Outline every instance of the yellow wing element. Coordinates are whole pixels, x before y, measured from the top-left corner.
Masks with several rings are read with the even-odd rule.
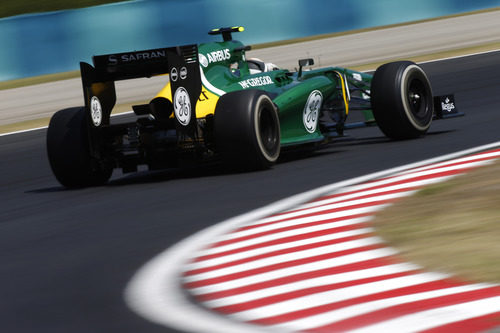
[[[349,102],[350,98],[347,96],[349,92],[347,88],[346,90],[346,82],[344,79],[344,77],[340,72],[336,71],[335,72],[338,76],[340,78],[342,89],[343,98],[346,112],[346,115],[348,115],[349,111]]]
[[[196,118],[205,118],[207,115],[214,114],[215,109],[219,96],[212,93],[202,85],[202,90],[198,99],[196,106]],[[167,99],[172,102],[172,97],[170,83],[168,83],[157,95],[156,97],[162,97]],[[173,114],[169,117],[173,118],[174,116]]]
[[[216,34],[228,31],[233,32],[241,32],[245,31],[245,28],[241,26],[234,26],[236,27],[224,28],[220,28],[212,29],[210,32],[210,34]]]

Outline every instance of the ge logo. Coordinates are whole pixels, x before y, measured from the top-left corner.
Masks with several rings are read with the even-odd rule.
[[[91,99],[90,106],[90,110],[91,116],[93,123],[96,127],[100,126],[102,121],[102,108],[101,104],[99,100],[95,95]]]
[[[309,96],[306,103],[303,114],[303,122],[306,129],[309,133],[314,133],[316,130],[318,122],[319,114],[322,102],[323,97],[321,92],[315,89]]]
[[[174,110],[175,116],[181,125],[186,126],[189,124],[191,117],[191,104],[188,92],[184,87],[180,87],[175,91],[174,98]]]

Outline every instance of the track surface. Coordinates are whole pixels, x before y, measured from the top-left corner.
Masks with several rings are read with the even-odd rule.
[[[145,261],[181,239],[205,227],[279,199],[323,185],[459,150],[497,141],[500,136],[498,132],[500,96],[500,52],[422,65],[430,77],[435,94],[455,92],[458,108],[467,113],[466,117],[432,123],[429,135],[422,139],[402,142],[389,142],[376,127],[350,131],[351,139],[339,142],[307,158],[296,158],[278,165],[271,171],[240,174],[221,174],[214,170],[171,171],[124,176],[116,172],[108,186],[74,191],[63,190],[52,176],[46,159],[44,130],[0,138],[1,179],[0,206],[0,263],[0,326],[2,331],[11,332],[51,331],[56,332],[164,332],[169,330],[149,323],[128,310],[123,301],[123,289],[132,275]]]

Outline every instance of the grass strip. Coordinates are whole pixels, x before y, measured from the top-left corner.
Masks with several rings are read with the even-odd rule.
[[[500,178],[495,176],[500,173],[500,161],[492,165],[479,168],[467,174],[459,176],[449,181],[426,187],[412,196],[404,199],[377,214],[374,223],[379,235],[387,241],[389,245],[398,249],[405,260],[421,265],[427,270],[449,273],[469,282],[500,282],[500,223]]]

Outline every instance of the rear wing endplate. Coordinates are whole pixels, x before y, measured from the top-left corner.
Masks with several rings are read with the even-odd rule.
[[[89,122],[96,128],[109,125],[110,114],[116,102],[115,81],[169,74],[172,92],[172,97],[181,86],[186,93],[183,97],[189,97],[191,110],[195,110],[196,103],[201,92],[201,81],[198,56],[198,49],[197,45],[182,46],[112,54],[93,56],[93,66],[84,62],[80,63],[82,82],[86,109],[89,116]],[[195,111],[189,113],[190,119],[182,119],[182,125],[186,127],[195,116]]]

